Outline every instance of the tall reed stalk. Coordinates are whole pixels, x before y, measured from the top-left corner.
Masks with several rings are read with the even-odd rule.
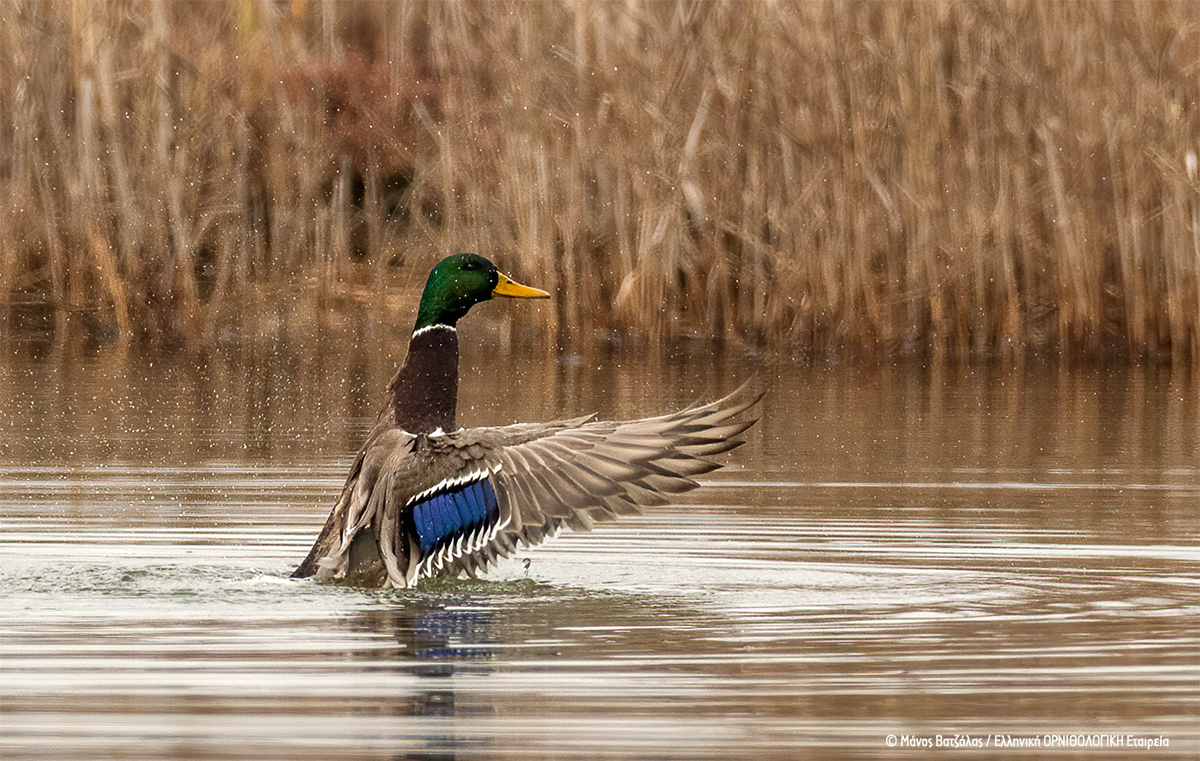
[[[252,329],[267,313],[294,310],[297,299],[325,310],[347,298],[388,304],[417,285],[431,262],[448,251],[477,249],[557,296],[540,327],[563,342],[616,333],[657,340],[686,336],[736,338],[804,351],[1095,354],[1200,357],[1200,20],[1192,2],[667,2],[228,2],[10,0],[0,5],[0,302],[43,301],[127,340],[201,341],[232,325]]]

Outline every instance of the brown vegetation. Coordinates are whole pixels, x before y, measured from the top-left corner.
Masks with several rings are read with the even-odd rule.
[[[656,338],[691,335],[739,338],[809,351],[1120,354],[1200,357],[1200,51],[1200,17],[1193,2],[545,2],[119,2],[6,0],[0,7],[0,303],[47,303],[125,340],[206,340],[221,326],[250,320],[263,305],[304,296],[320,310],[346,294],[385,304],[418,286],[431,262],[446,252],[475,249],[556,295],[555,308],[540,311],[547,334],[574,340],[610,330]]]

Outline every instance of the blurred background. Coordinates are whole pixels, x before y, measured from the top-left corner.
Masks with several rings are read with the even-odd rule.
[[[803,354],[1104,355],[1194,361],[1200,347],[1200,187],[1197,176],[1200,13],[1194,2],[513,2],[7,1],[0,4],[0,337],[37,332],[55,342],[207,345],[223,337],[300,332],[362,311],[377,325],[407,328],[427,270],[441,255],[469,249],[493,258],[514,277],[554,292],[553,306],[490,315],[527,339],[580,348],[613,338],[652,345],[682,338],[716,338]]]

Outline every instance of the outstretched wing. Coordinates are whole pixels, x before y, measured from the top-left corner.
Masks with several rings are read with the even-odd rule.
[[[535,545],[565,527],[588,531],[594,523],[641,512],[643,507],[666,503],[667,497],[699,486],[692,478],[719,468],[720,464],[708,458],[731,450],[744,442],[739,436],[755,422],[742,417],[761,397],[742,389],[723,399],[667,415],[627,422],[611,422],[580,419],[547,424],[464,430],[441,441],[431,440],[443,457],[480,476],[477,484],[488,484],[495,499],[493,518],[481,525],[475,523],[421,558],[417,571],[420,576],[475,574],[499,557],[509,556],[519,544]]]
[[[332,515],[321,538],[330,535],[322,551],[315,547],[309,558],[337,578],[362,584],[386,574],[379,582],[389,586],[407,586],[420,577],[476,573],[522,545],[535,545],[564,527],[589,531],[595,521],[611,520],[667,501],[666,496],[696,488],[694,477],[721,467],[709,458],[743,444],[741,434],[755,422],[743,416],[761,397],[742,388],[722,400],[661,416],[626,422],[605,422],[583,418],[547,423],[461,430],[447,435],[411,435],[400,432],[370,448],[358,462],[357,484],[348,482],[336,508],[345,514],[339,521]]]

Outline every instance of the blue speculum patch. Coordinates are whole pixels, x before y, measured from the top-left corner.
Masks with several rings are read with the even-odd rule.
[[[412,520],[418,539],[422,557],[427,557],[459,537],[469,534],[495,521],[499,513],[497,498],[488,478],[482,479],[438,492],[412,506]]]

